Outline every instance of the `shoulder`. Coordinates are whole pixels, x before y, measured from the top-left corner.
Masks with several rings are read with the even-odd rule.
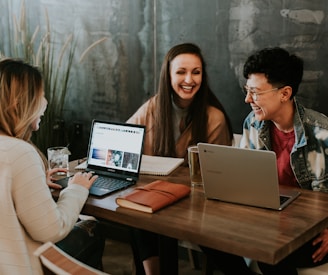
[[[40,166],[43,167],[43,164],[39,154],[33,146],[27,142],[16,138],[11,137],[7,137],[1,136],[0,139],[0,162],[3,168],[7,167],[16,174],[17,174],[27,169],[31,170],[30,167],[37,167],[38,170]]]
[[[35,149],[32,145],[27,142],[17,138],[6,136],[0,136],[0,149],[2,153],[9,153],[9,151],[11,155],[20,155],[23,153],[37,153]]]
[[[319,126],[323,128],[328,129],[328,117],[322,113],[316,111],[312,109],[310,109],[304,108],[305,112],[304,111],[306,122],[309,122],[315,124],[313,125]]]
[[[213,106],[208,106],[207,108],[208,120],[210,121],[214,121],[218,120],[221,121],[225,121],[225,117],[223,112],[217,108]]]
[[[11,137],[3,137],[3,135],[0,139],[0,161],[3,165],[7,165],[11,167],[11,170],[18,172],[23,169],[27,167],[33,167],[31,166],[39,167],[37,166],[43,167],[42,159],[37,151],[34,146],[27,142],[20,139],[15,138]]]
[[[150,107],[154,107],[156,105],[157,101],[157,99],[158,95],[155,95],[151,97],[141,105],[139,109],[144,109]]]
[[[311,127],[320,128],[326,130],[328,130],[328,117],[322,113],[319,112],[312,109],[307,108],[302,105],[298,103],[296,105],[299,116],[303,124],[308,126]]]
[[[142,123],[145,118],[155,109],[156,105],[156,99],[155,101],[156,96],[153,96],[141,105],[138,109],[127,121],[129,123]]]
[[[323,114],[314,110],[304,108],[304,115],[302,120],[303,126],[307,135],[308,142],[309,142],[313,141],[313,137],[314,138],[319,141],[323,141],[322,145],[323,144],[326,148],[328,144],[328,118]]]

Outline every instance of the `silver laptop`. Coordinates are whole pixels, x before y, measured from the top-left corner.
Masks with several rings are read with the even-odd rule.
[[[86,171],[91,171],[98,175],[98,178],[89,190],[90,195],[103,196],[128,187],[135,184],[139,177],[145,132],[145,126],[132,124],[105,121],[97,120],[93,120],[91,128],[87,157]],[[64,180],[59,180],[58,183],[65,187]]]
[[[235,147],[202,143],[198,143],[200,163],[204,187],[205,196],[210,199],[215,199],[223,201],[253,206],[278,210],[282,210],[296,198],[301,194],[298,191],[290,190],[280,194],[275,152],[269,151],[244,149]]]

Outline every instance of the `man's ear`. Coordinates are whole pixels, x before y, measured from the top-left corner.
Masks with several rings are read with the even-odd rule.
[[[281,97],[281,102],[285,102],[289,100],[290,100],[290,99],[292,95],[292,87],[290,86],[286,86],[282,87],[280,91]]]

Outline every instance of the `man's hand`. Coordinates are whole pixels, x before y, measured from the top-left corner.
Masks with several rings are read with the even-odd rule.
[[[317,244],[321,243],[320,247],[318,248],[312,256],[314,263],[321,261],[327,254],[328,252],[328,230],[326,227],[320,234],[313,242],[313,245],[317,245]]]

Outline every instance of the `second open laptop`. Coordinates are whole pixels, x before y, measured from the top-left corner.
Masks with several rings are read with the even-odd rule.
[[[145,126],[139,125],[105,121],[97,120],[93,120],[90,134],[87,158],[87,166],[86,171],[94,171],[99,177],[90,189],[90,194],[99,196],[108,194],[128,187],[134,184],[138,180],[144,141],[145,130]],[[104,183],[99,182],[103,178]],[[114,180],[109,183],[108,179]]]
[[[94,183],[90,189],[89,194],[97,196],[103,196],[128,187],[136,183],[139,177],[145,132],[145,126],[132,124],[105,121],[97,120],[93,120],[90,133],[86,165],[86,171],[91,171],[98,175],[98,179]],[[64,185],[63,181],[58,181],[57,183]]]
[[[282,210],[298,196],[300,192],[293,190],[289,190],[284,193],[280,193],[275,153],[271,151],[243,149],[235,147],[202,143],[198,143],[201,170],[204,186],[205,196],[210,199],[217,199],[223,201],[253,206],[278,210]]]

